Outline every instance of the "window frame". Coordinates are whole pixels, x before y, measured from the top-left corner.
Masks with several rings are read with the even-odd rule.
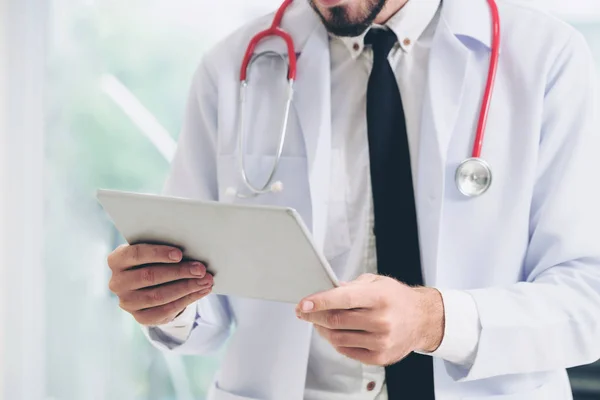
[[[44,123],[45,119],[44,90],[46,63],[46,25],[48,14],[48,2],[44,0],[0,0],[0,152],[0,277],[0,319],[2,327],[0,334],[0,358],[9,362],[0,363],[4,366],[0,371],[0,398],[6,398],[40,400],[45,399],[45,346],[43,234],[44,184]]]

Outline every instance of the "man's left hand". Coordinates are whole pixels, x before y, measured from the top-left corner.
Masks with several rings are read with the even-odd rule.
[[[444,312],[441,294],[435,289],[410,287],[391,278],[366,273],[354,281],[335,289],[310,296],[300,302],[296,309],[298,318],[314,324],[318,333],[331,343],[339,353],[366,364],[384,366],[396,363],[414,351],[433,353],[439,346],[444,335]]]

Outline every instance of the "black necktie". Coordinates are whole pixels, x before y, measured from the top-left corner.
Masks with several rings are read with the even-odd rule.
[[[371,175],[374,209],[377,264],[379,274],[393,277],[409,285],[423,285],[416,213],[407,130],[401,97],[395,75],[388,61],[389,52],[397,41],[395,34],[389,30],[371,29],[365,39],[365,43],[373,48],[373,67],[368,84],[367,97],[367,114]],[[413,353],[398,363],[386,368],[386,380],[390,400],[434,400],[433,377],[433,363],[431,357]]]

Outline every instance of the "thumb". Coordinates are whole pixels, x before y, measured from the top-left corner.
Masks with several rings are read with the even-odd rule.
[[[363,284],[367,283],[371,283],[379,280],[380,276],[373,274],[364,274],[360,276],[355,280],[349,283],[349,285]]]

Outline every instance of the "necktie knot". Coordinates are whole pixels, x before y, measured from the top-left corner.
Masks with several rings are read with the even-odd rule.
[[[387,58],[391,50],[397,42],[397,37],[394,32],[388,29],[371,28],[365,37],[365,44],[371,45],[374,53],[374,58],[381,57]]]

